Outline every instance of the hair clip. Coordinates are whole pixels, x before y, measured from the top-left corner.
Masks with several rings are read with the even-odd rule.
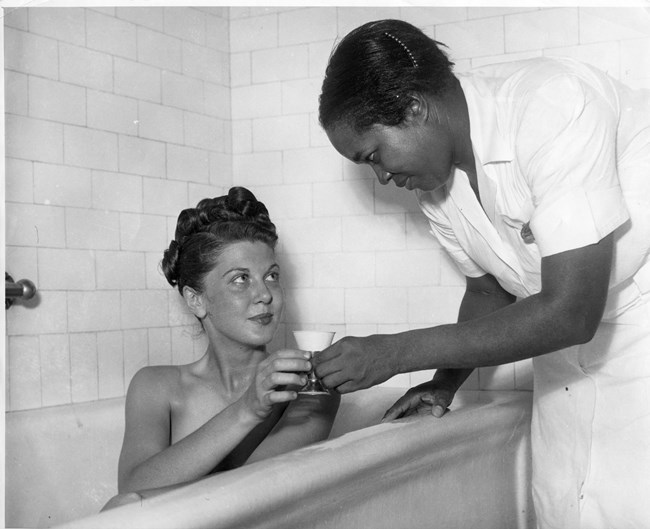
[[[417,68],[418,64],[409,48],[398,38],[388,32],[384,32],[384,36],[385,35],[390,38],[396,42],[405,50],[412,62],[414,67]]]

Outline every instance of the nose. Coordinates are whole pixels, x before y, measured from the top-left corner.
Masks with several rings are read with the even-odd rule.
[[[261,302],[265,304],[269,304],[273,299],[273,295],[271,291],[265,281],[260,281],[257,286],[254,293],[254,298],[256,302]]]
[[[377,166],[373,166],[373,169],[379,181],[382,185],[386,185],[390,181],[392,177],[392,173],[383,170],[381,167]]]

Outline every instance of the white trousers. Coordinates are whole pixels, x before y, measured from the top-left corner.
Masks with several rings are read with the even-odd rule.
[[[601,323],[596,335],[589,343],[535,358],[533,363],[535,376],[532,430],[533,470],[533,495],[539,529],[650,529],[650,293],[641,294],[633,306],[612,321]]]

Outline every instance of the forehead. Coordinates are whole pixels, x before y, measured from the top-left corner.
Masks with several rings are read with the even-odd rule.
[[[366,150],[371,149],[377,140],[377,135],[376,126],[361,132],[346,124],[341,124],[326,131],[328,138],[336,150],[345,157],[353,161],[359,161]]]
[[[256,266],[262,266],[267,267],[271,264],[275,263],[275,254],[273,249],[266,243],[259,241],[252,242],[250,241],[236,241],[225,246],[217,261],[217,268],[224,269],[229,269],[234,267],[249,268]]]

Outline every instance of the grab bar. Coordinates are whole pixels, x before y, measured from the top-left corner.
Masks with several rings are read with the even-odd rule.
[[[26,279],[22,279],[16,282],[13,279],[9,274],[5,273],[5,308],[7,309],[12,305],[15,300],[19,298],[24,300],[28,300],[35,296],[37,290],[35,284],[31,281]]]

